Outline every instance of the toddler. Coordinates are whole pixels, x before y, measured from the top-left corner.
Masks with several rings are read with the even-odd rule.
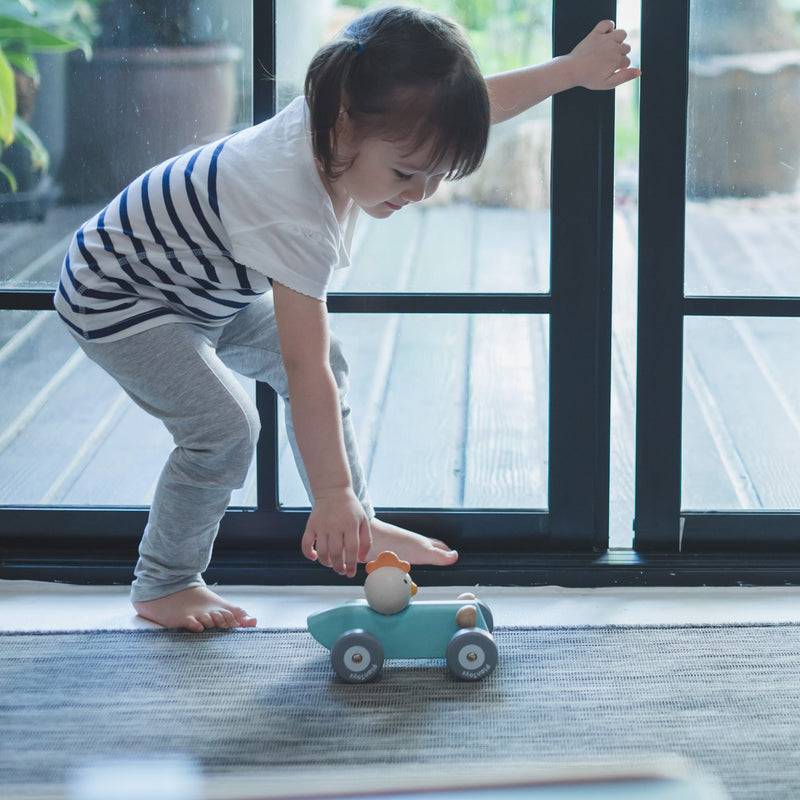
[[[433,194],[441,180],[465,177],[481,165],[490,125],[512,117],[557,92],[573,87],[609,89],[640,74],[629,64],[625,32],[604,20],[570,54],[537,66],[483,78],[461,29],[450,21],[420,8],[390,7],[364,14],[318,52],[308,70],[304,94],[268,121],[158,165],[132,183],[75,234],[65,259],[55,299],[57,312],[86,354],[113,377],[137,404],[163,421],[176,443],[161,473],[139,550],[131,601],[140,615],[162,625],[198,630],[256,625],[256,619],[211,591],[203,581],[217,531],[233,490],[244,483],[260,429],[257,411],[233,372],[270,384],[286,400],[287,430],[312,506],[301,544],[304,555],[351,577],[358,564],[390,549],[407,562],[448,566],[459,556],[445,545],[375,518],[358,454],[347,402],[347,363],[327,324],[326,293],[333,271],[350,265],[349,247],[359,213],[384,219]]]

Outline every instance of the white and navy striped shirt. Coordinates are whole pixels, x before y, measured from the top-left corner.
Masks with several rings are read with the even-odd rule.
[[[334,269],[350,265],[348,249],[355,217],[343,233],[313,160],[304,98],[298,98],[279,114],[265,122],[165,162],[140,177],[75,233],[64,262],[54,305],[62,318],[77,334],[88,340],[116,340],[166,322],[189,321],[221,326],[269,288],[271,279],[323,301]]]

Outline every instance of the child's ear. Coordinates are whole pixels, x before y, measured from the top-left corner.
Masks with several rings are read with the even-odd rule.
[[[345,134],[346,126],[346,119],[347,113],[344,109],[340,109],[338,116],[334,125],[334,130],[336,138],[340,141]]]
[[[338,115],[336,124],[337,128],[337,135],[344,134],[349,136],[352,143],[355,133],[354,118],[351,112],[353,104],[348,92],[342,90],[340,94]]]
[[[351,136],[352,134],[352,121],[348,112],[344,106],[342,106],[339,111],[335,126],[337,137],[340,137],[344,135]]]

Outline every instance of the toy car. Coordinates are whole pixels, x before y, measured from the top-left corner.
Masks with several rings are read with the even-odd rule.
[[[490,609],[471,595],[463,595],[460,599],[449,601],[413,601],[397,613],[378,613],[364,600],[355,600],[308,616],[308,630],[315,639],[331,651],[331,662],[335,673],[347,683],[362,683],[376,679],[380,674],[385,659],[429,659],[444,658],[451,672],[461,679],[472,681],[483,679],[492,672],[498,662],[498,652],[492,635],[493,621]]]

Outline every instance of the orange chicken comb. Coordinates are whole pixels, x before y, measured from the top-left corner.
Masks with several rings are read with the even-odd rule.
[[[366,572],[369,574],[378,568],[390,566],[401,569],[406,573],[410,572],[410,562],[400,560],[398,556],[393,551],[384,551],[378,555],[376,559],[366,564]]]

